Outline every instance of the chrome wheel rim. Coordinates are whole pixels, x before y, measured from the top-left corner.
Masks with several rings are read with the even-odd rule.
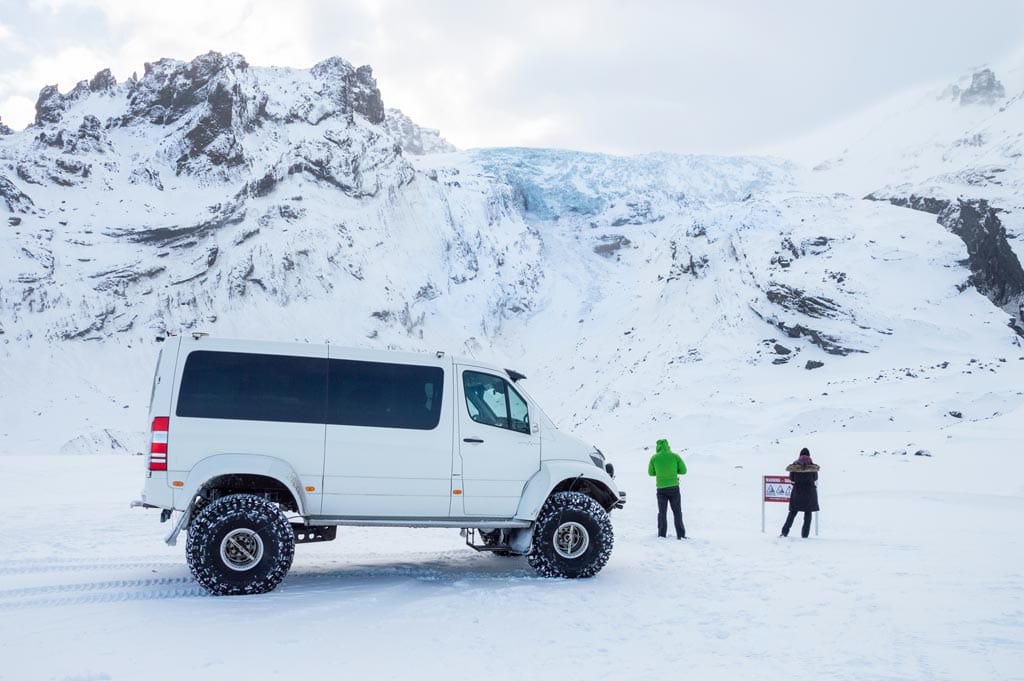
[[[584,554],[589,546],[589,534],[584,526],[576,522],[566,522],[557,527],[554,537],[554,548],[557,554],[563,558],[570,559],[575,559]]]
[[[230,531],[222,540],[220,548],[220,555],[224,564],[232,570],[242,572],[249,570],[256,566],[263,557],[264,549],[262,540],[258,534],[250,529],[242,528]]]

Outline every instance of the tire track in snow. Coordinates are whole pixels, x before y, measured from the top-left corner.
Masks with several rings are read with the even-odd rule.
[[[100,570],[143,569],[155,569],[159,568],[168,569],[181,567],[181,563],[163,562],[80,562],[76,561],[52,562],[38,562],[12,561],[6,563],[0,562],[0,576],[8,576],[58,572]]]
[[[52,585],[0,590],[0,610],[41,607],[112,603],[131,601],[194,597],[209,597],[208,593],[188,577],[129,580],[116,580],[100,582]]]
[[[194,581],[186,576],[176,578],[159,578],[132,580],[114,580],[102,582],[68,584],[18,588],[6,590],[0,590],[0,602],[8,598],[44,594],[68,592],[93,591],[122,588],[161,586],[167,586],[188,583]]]
[[[201,597],[210,597],[208,593],[200,587],[187,588],[151,591],[125,592],[76,597],[31,599],[9,603],[0,603],[0,611],[26,608],[59,607],[79,605],[118,603],[149,600]]]

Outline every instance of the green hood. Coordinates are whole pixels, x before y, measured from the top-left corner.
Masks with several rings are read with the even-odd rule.
[[[656,452],[650,459],[648,472],[650,476],[656,477],[656,485],[658,489],[678,486],[678,476],[686,474],[687,470],[685,464],[679,455],[675,453],[670,449],[667,439],[658,439],[656,443]]]

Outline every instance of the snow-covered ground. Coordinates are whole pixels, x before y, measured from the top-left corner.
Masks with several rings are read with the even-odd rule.
[[[654,536],[655,502],[642,443],[616,453],[620,481],[631,495],[626,509],[613,514],[617,542],[609,564],[596,578],[580,581],[539,579],[521,559],[479,554],[464,546],[457,531],[341,528],[336,542],[299,546],[292,570],[278,590],[260,597],[211,598],[190,578],[181,547],[165,547],[156,514],[126,508],[141,486],[141,458],[125,456],[7,456],[0,459],[5,488],[0,510],[8,520],[0,530],[0,679],[91,681],[263,678],[441,679],[456,675],[503,679],[759,678],[780,674],[793,679],[906,680],[1024,679],[1024,534],[1024,468],[1019,461],[1024,409],[989,418],[916,433],[832,432],[757,446],[741,439],[683,453],[691,471],[684,479],[684,516],[691,538],[683,542]],[[820,536],[777,538],[785,505],[769,506],[767,533],[760,533],[759,475],[780,472],[801,443],[809,445],[822,466]]]

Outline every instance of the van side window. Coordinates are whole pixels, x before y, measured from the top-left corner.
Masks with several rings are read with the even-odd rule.
[[[329,372],[327,423],[334,425],[361,426],[431,430],[437,427],[440,419],[444,373],[440,367],[331,359]]]
[[[324,423],[327,398],[327,368],[325,360],[318,358],[208,351],[193,351],[188,356],[181,381],[176,414],[185,417],[305,423]]]
[[[474,371],[463,371],[463,382],[467,409],[471,419],[479,423],[499,427],[524,433],[530,433],[530,427],[527,403],[508,382],[499,377]]]

